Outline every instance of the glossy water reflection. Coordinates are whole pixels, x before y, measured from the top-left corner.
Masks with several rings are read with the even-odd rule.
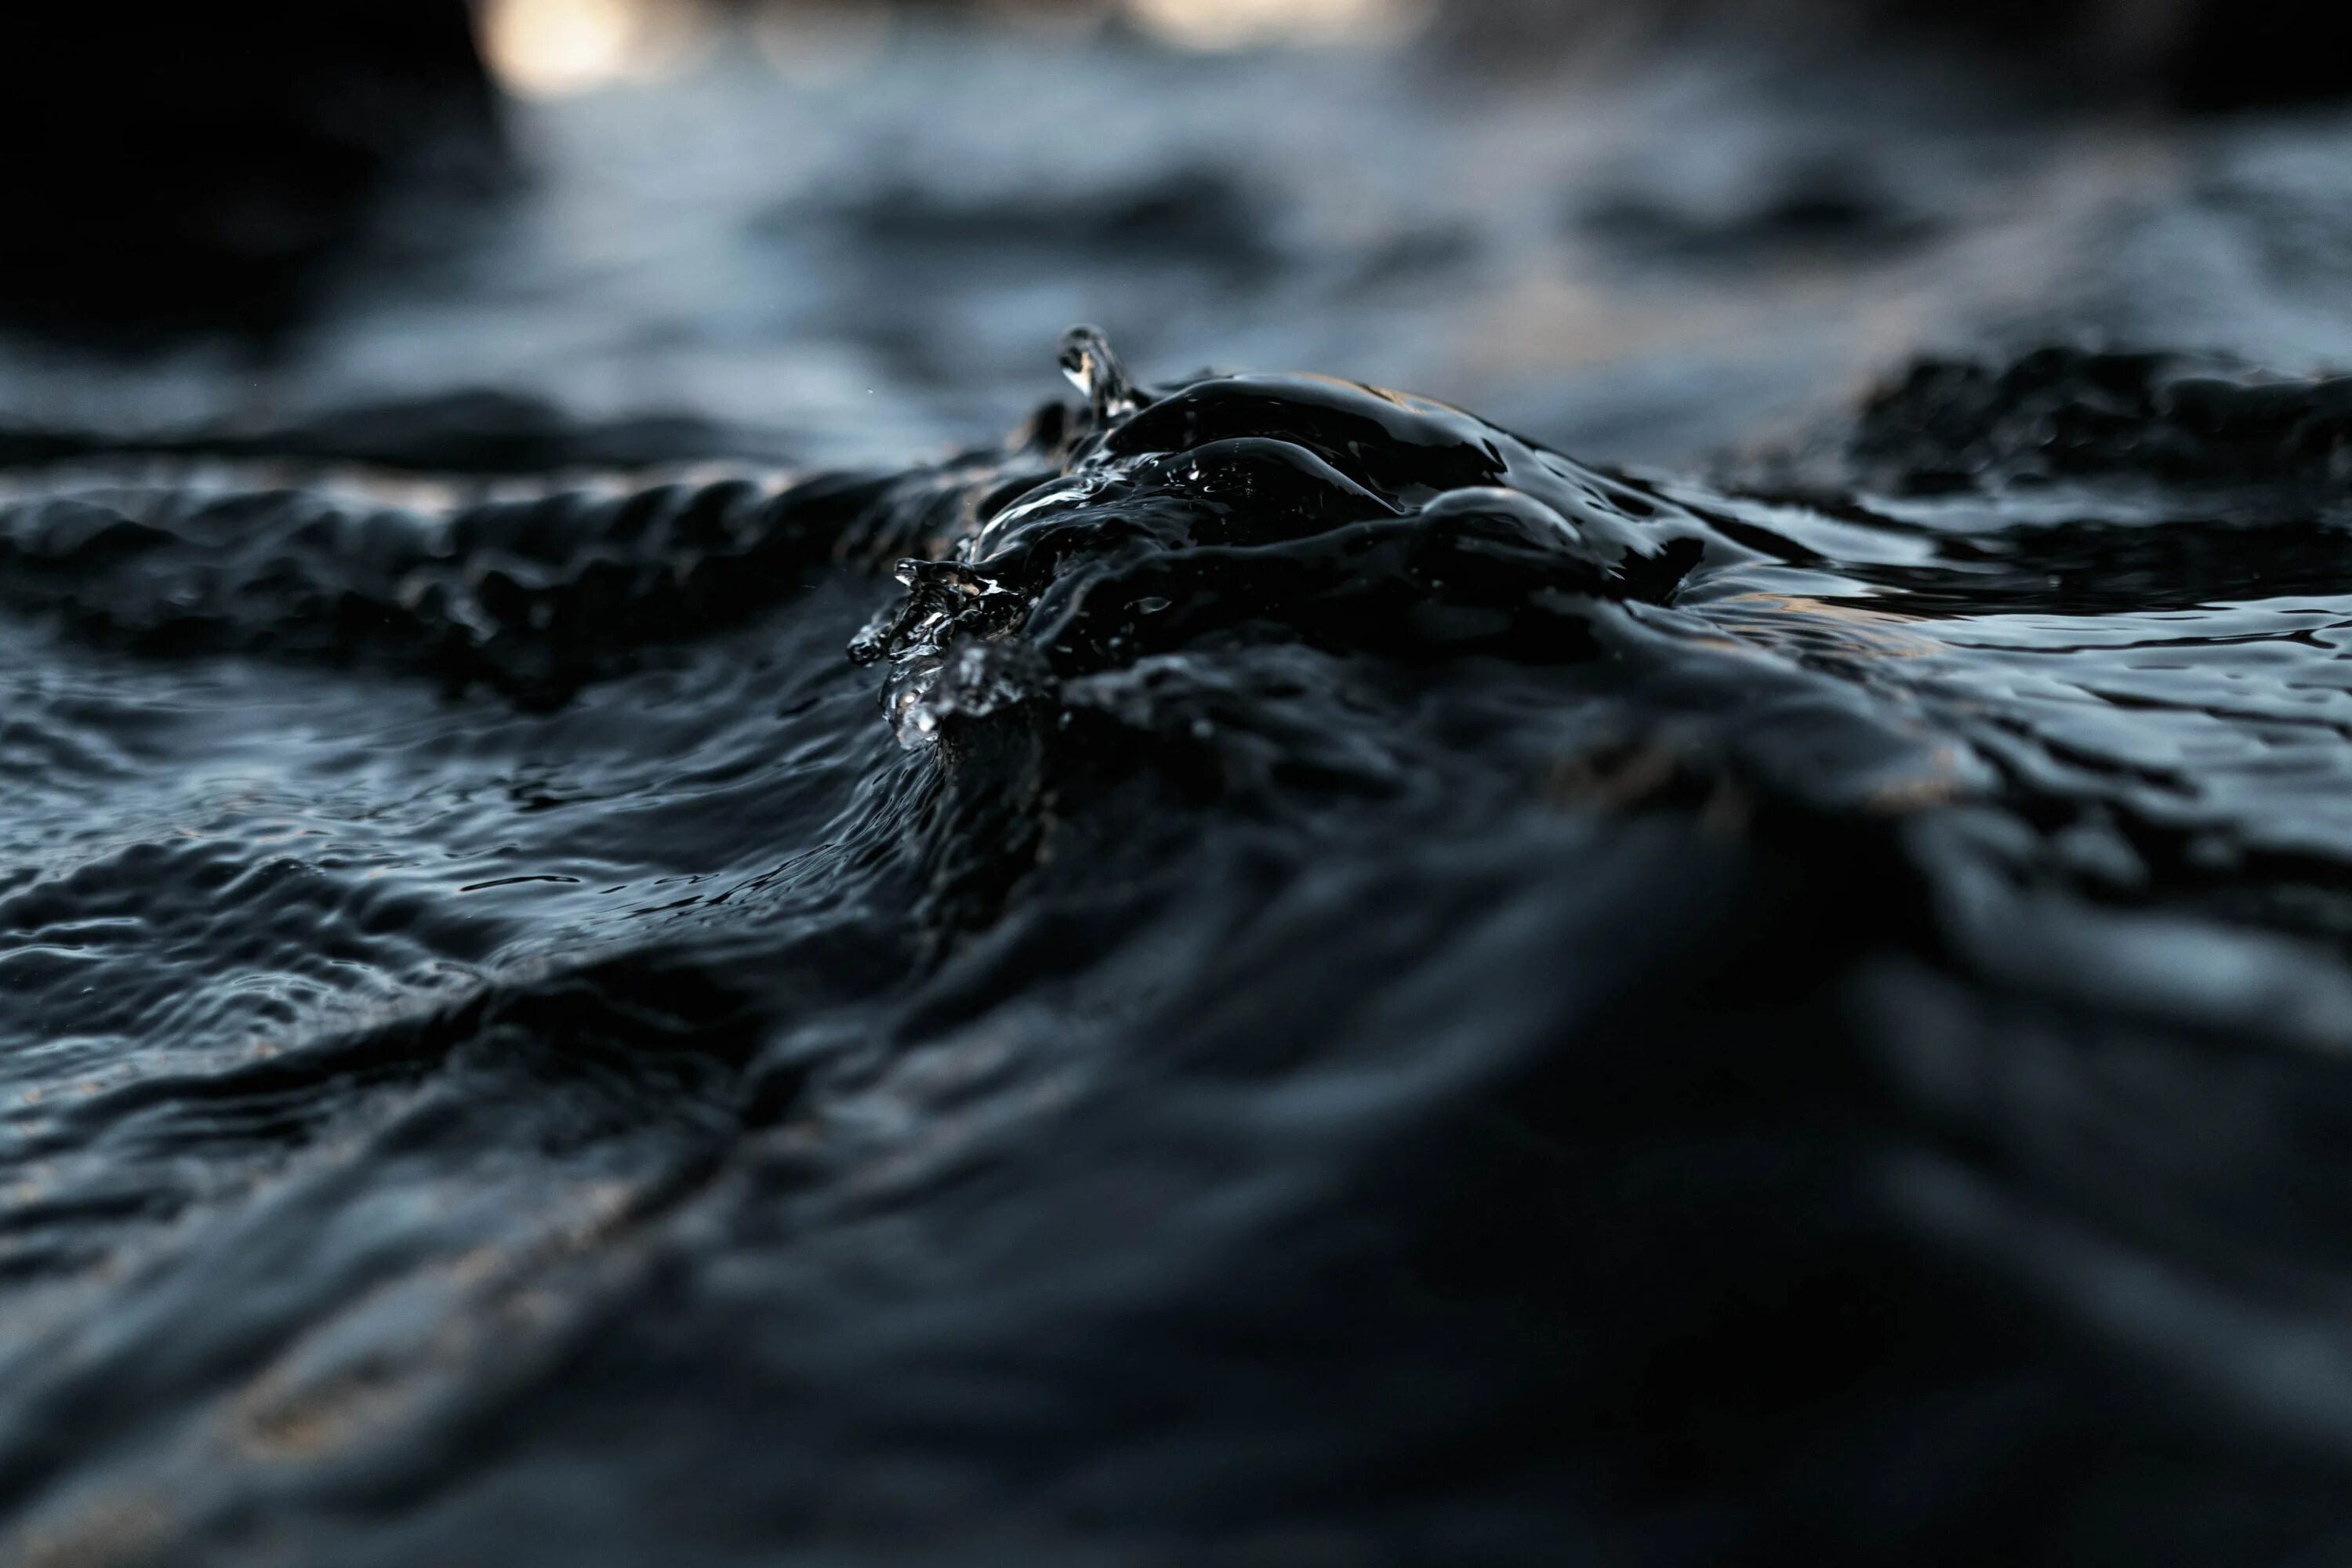
[[[0,342],[0,1551],[38,1563],[1735,1563],[2326,1561],[2352,1532],[2351,1254],[2352,593],[2340,358],[2341,121],[2111,124],[1941,79],[1685,57],[1571,100],[1462,87],[1378,52],[1199,54],[1049,30],[1038,57],[929,22],[831,31],[792,86],[746,44],[609,91],[610,39],[525,38],[551,96],[512,110],[535,179],[468,236],[431,232],[257,363],[216,345],[133,366]],[[2200,354],[2092,353],[2074,337],[2154,325]],[[641,7],[513,3],[515,16],[636,27]]]

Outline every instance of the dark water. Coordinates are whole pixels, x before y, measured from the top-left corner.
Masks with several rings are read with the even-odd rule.
[[[2352,1215],[2352,388],[2264,347],[2304,307],[2249,282],[2181,340],[2269,360],[1999,348],[2063,320],[2126,327],[2152,295],[2118,284],[2094,310],[2053,289],[1794,445],[1691,477],[1580,463],[1447,405],[1313,375],[1129,377],[1098,338],[1064,345],[1080,395],[963,457],[807,474],[756,458],[860,445],[709,395],[699,421],[561,417],[538,403],[440,399],[364,415],[22,429],[0,512],[0,1503],[26,1563],[2331,1563],[2351,1549]],[[1271,321],[1327,287],[1334,250],[1268,251],[1263,282],[1135,281],[1184,245],[1238,266],[1230,188],[1181,169],[1080,236],[1157,313],[1147,342],[1235,297]],[[2317,299],[2326,270],[2230,237],[2250,191],[2339,144],[2325,122],[2217,137],[2209,184],[2112,225],[2116,274],[2158,252],[2125,232],[2193,231],[2214,277],[2263,257]],[[1825,197],[1713,217],[1650,201],[1569,204],[1633,266],[1754,272],[1860,220]],[[1028,235],[1070,217],[981,202],[865,210],[866,243],[950,231],[1009,321]],[[1681,351],[1642,351],[1696,411],[1639,425],[1658,449],[1752,418],[1755,383]],[[998,399],[989,348],[900,377],[862,443]],[[317,342],[270,372],[299,404],[350,366]],[[1874,204],[1859,225],[1872,258],[1930,242]],[[1263,341],[1382,319],[1349,295]],[[1590,389],[1549,403],[1557,427],[1608,428]],[[1051,390],[1044,334],[1022,347],[1030,395]],[[883,269],[878,296],[920,302],[923,279]],[[1429,321],[1362,340],[1401,358]],[[79,367],[86,396],[146,375]],[[1826,397],[1817,363],[1772,372]]]

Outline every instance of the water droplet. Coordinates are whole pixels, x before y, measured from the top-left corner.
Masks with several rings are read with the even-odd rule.
[[[1089,401],[1097,426],[1135,412],[1144,404],[1103,333],[1096,328],[1081,325],[1071,328],[1062,338],[1058,363],[1065,375]]]

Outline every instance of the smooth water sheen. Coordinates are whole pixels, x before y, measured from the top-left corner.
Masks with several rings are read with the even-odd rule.
[[[2351,1176],[2352,552],[2341,481],[2344,385],[2096,354],[1924,371],[1866,409],[1848,438],[1724,486],[1584,466],[1441,405],[1321,377],[1259,374],[1138,385],[1097,335],[1065,348],[1086,404],[1048,406],[1012,445],[892,475],[626,475],[553,486],[236,457],[80,458],[16,472],[0,518],[0,1503],[22,1562],[1738,1562],[2263,1561],[2341,1531],[2352,1442]]]

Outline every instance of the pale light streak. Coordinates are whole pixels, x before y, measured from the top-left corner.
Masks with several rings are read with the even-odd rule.
[[[1214,50],[1281,44],[1387,43],[1410,30],[1425,17],[1426,6],[1412,0],[1125,0],[1127,10],[1140,26],[1165,43],[1190,49]]]
[[[482,0],[478,12],[480,44],[487,65],[503,87],[521,97],[553,98],[670,78],[692,64],[712,39],[713,21],[706,8],[688,0]]]

